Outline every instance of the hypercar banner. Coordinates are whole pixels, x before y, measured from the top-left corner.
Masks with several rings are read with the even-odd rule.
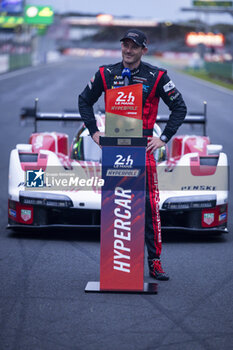
[[[102,170],[102,176],[104,180],[104,185],[102,189],[101,228],[100,284],[100,290],[117,291],[142,291],[144,286],[143,280],[144,272],[144,221],[145,199],[145,147],[103,147]]]

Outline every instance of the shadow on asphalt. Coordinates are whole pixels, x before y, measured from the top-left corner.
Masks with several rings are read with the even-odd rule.
[[[18,230],[9,230],[8,236],[9,238],[26,239],[31,239],[46,240],[53,241],[51,240],[64,241],[96,241],[96,242],[100,241],[100,230],[96,229],[67,229],[58,228],[54,229],[50,229],[22,230],[24,231]]]
[[[170,232],[166,232],[162,233],[163,244],[164,243],[222,243],[226,242],[228,234],[223,234],[215,233],[215,234],[196,232],[197,233],[189,232],[180,232],[174,231],[176,232],[168,231]]]
[[[43,229],[43,232],[41,229],[33,230],[11,230],[11,229],[7,231],[8,237],[14,239],[31,239],[46,240],[53,241],[51,240],[70,241],[100,241],[100,229],[68,229],[60,228],[58,229]],[[200,233],[182,232],[182,233],[174,231],[174,232],[169,231],[162,233],[163,243],[222,243],[226,242],[228,235],[226,234],[214,234]]]

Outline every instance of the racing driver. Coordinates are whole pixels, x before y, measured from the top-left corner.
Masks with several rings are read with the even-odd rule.
[[[159,211],[159,194],[155,159],[153,154],[155,150],[165,145],[175,133],[184,120],[187,109],[181,94],[177,89],[165,70],[144,62],[140,59],[147,53],[147,39],[145,35],[142,31],[135,29],[130,29],[125,34],[121,40],[122,56],[122,61],[115,64],[101,66],[83,91],[79,96],[79,111],[94,141],[99,145],[101,133],[97,127],[93,107],[103,92],[109,89],[116,88],[124,85],[125,83],[122,73],[124,68],[128,68],[131,73],[129,80],[129,84],[136,84],[141,83],[143,87],[143,136],[147,137],[148,141],[146,151],[146,167],[147,171],[146,182],[145,234],[145,240],[148,252],[148,262],[150,275],[159,280],[168,280],[169,276],[164,271],[162,267],[160,258],[162,245],[161,232],[161,225]],[[171,112],[169,119],[160,137],[153,136],[153,128],[157,115],[160,96]]]

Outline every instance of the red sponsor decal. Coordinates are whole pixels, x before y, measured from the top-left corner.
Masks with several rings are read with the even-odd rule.
[[[227,222],[227,205],[225,204],[223,204],[210,209],[203,209],[202,212],[202,227],[206,227],[204,228],[211,227],[216,227],[223,224]]]
[[[29,225],[33,223],[33,206],[19,203],[19,202],[14,201],[10,200],[8,202],[8,215],[10,219],[15,221],[16,222]]]
[[[214,221],[215,217],[215,214],[213,213],[204,213],[203,218],[204,223],[205,223],[210,226]]]
[[[22,220],[26,222],[30,220],[32,216],[32,214],[31,210],[25,209],[21,209],[21,218],[24,219]]]

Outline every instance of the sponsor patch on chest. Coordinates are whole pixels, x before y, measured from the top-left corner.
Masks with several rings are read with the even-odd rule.
[[[147,79],[143,77],[135,76],[133,76],[132,81],[138,83],[142,83],[142,84],[148,81],[147,80]]]

